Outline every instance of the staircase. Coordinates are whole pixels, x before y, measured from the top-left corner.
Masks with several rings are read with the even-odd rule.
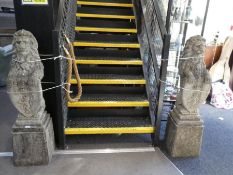
[[[154,124],[152,124],[149,109],[149,103],[146,90],[146,80],[145,80],[142,66],[143,64],[140,57],[140,45],[138,41],[137,32],[133,10],[133,5],[131,0],[78,0],[77,5],[76,35],[73,44],[75,48],[76,60],[80,75],[83,89],[83,94],[80,101],[76,102],[68,102],[68,115],[67,122],[65,126],[65,135],[94,134],[151,134],[155,132]],[[70,83],[72,84],[73,92],[77,91],[76,87],[77,81],[73,78]]]

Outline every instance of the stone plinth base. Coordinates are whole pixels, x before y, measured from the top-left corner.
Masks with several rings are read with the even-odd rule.
[[[36,123],[35,120],[31,119],[31,123],[29,119],[28,119],[23,122],[24,120],[20,119],[20,121],[16,121],[15,125],[13,127],[13,160],[15,165],[18,166],[25,166],[44,165],[48,164],[51,160],[54,149],[54,135],[52,121],[49,115],[45,113],[42,115],[40,125],[37,121]],[[32,123],[31,125],[29,124]]]
[[[171,113],[170,117],[169,117],[167,125],[166,138],[166,146],[169,153],[172,157],[190,157],[199,156],[201,148],[203,131],[203,121],[201,121],[197,115],[196,120],[181,120],[175,115],[180,115],[176,113]]]

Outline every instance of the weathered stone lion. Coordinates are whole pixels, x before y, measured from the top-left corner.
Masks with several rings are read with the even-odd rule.
[[[208,72],[206,69],[203,56],[204,56],[205,44],[205,39],[201,36],[192,36],[186,43],[183,54],[182,58],[189,58],[184,60],[180,63],[179,70],[179,72],[181,81],[180,82],[180,86],[184,89],[181,89],[177,99],[176,106],[178,110],[182,113],[198,113],[197,110],[198,110],[198,106],[205,101],[207,97],[211,87],[211,80]]]
[[[172,157],[189,157],[198,156],[200,153],[202,140],[203,130],[203,122],[200,118],[200,115],[198,109],[199,105],[203,103],[206,99],[209,93],[211,87],[211,83],[209,74],[205,67],[203,59],[205,47],[205,39],[200,36],[194,36],[189,39],[186,43],[183,54],[183,58],[188,58],[181,62],[179,68],[181,88],[176,101],[175,107],[171,113],[167,123],[166,144],[167,149]]]
[[[41,81],[44,75],[44,69],[43,64],[39,61],[40,59],[38,52],[38,44],[35,38],[30,31],[22,30],[18,30],[14,35],[13,41],[13,45],[14,53],[12,57],[11,68],[8,77],[8,91],[11,99],[14,105],[20,114],[21,117],[33,117],[40,112],[44,112],[45,106],[44,100],[42,92]]]

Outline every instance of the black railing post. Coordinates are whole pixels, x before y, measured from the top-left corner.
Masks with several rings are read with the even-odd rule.
[[[189,24],[187,23],[185,23],[184,26],[183,36],[182,41],[182,45],[184,46],[186,41],[186,37],[188,29]],[[188,7],[191,7],[192,1],[193,0],[189,0],[188,3]],[[190,19],[185,19],[188,20]],[[187,7],[186,6],[186,8],[187,8]],[[182,20],[182,22],[183,22],[183,21]]]
[[[142,32],[142,28],[140,27],[142,27],[141,23],[143,15],[143,13],[141,7],[141,1],[137,0],[134,0],[132,1],[134,6],[134,11],[136,18],[137,33],[138,34],[140,34]]]
[[[62,87],[58,87],[57,89],[56,87],[56,100],[54,103],[56,106],[57,110],[56,119],[54,119],[54,127],[56,143],[58,148],[60,149],[64,149],[65,148],[65,144],[64,125],[64,118],[63,113],[64,115],[63,106],[63,102],[62,91],[63,91]],[[54,62],[54,68],[55,80],[56,84],[61,84],[63,83],[61,79],[61,59],[56,59]],[[60,55],[59,35],[60,33],[59,31],[55,30],[53,32],[53,51],[55,55]]]
[[[164,96],[165,84],[160,82],[162,81],[166,82],[167,65],[169,53],[170,41],[171,35],[167,31],[160,11],[158,2],[155,0],[141,0],[137,4],[134,0],[135,10],[137,11],[136,15],[142,15],[137,18],[137,27],[142,29],[139,34],[139,40],[142,45],[141,49],[142,53],[142,60],[145,61],[144,68],[146,71],[145,75],[147,80],[147,92],[150,102],[150,107],[151,117],[153,125],[156,129],[155,135],[153,135],[153,140],[155,137],[155,145],[158,145],[160,141],[161,116],[162,112]],[[161,57],[162,58],[161,67],[159,63]],[[172,4],[172,0],[170,0],[170,8]],[[169,15],[170,16],[172,10],[170,10]],[[141,11],[143,13],[138,13]]]
[[[75,17],[76,9],[76,0],[61,0],[58,8],[58,12],[57,16],[55,29],[53,31],[53,53],[56,55],[64,55],[62,46],[66,44],[63,34],[65,34],[69,37],[72,42],[74,37],[75,32],[74,29],[76,22],[76,15]],[[56,137],[57,147],[63,149],[65,148],[65,135],[64,130],[66,122],[68,110],[67,107],[67,101],[65,92],[63,88],[61,87],[60,87],[56,89],[56,102],[54,102],[57,108],[57,112],[55,124]],[[67,61],[63,59],[56,59],[54,62],[54,70],[55,80],[56,84],[61,84],[65,85],[66,81],[67,69]]]
[[[173,0],[169,0],[168,5],[167,13],[166,22],[166,27],[167,33],[170,33],[170,29],[171,19],[171,12],[172,14],[171,10],[172,12]]]
[[[207,2],[205,12],[203,23],[201,34],[201,36],[204,36],[205,28],[206,23],[207,19],[208,13],[210,2],[210,0],[207,0]]]
[[[167,69],[169,53],[170,43],[171,35],[169,34],[165,34],[164,37],[163,43],[164,43],[163,47],[162,56],[161,64],[160,75],[159,95],[157,114],[156,127],[156,143],[159,144],[160,140],[161,120],[162,118],[162,115],[161,117],[163,105],[164,95],[166,84],[165,85],[166,79]]]

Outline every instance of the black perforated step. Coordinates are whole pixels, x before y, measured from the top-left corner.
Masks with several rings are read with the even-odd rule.
[[[91,66],[87,65],[78,65],[79,73],[82,75],[87,74],[107,74],[123,76],[142,76],[143,74],[142,66],[120,66],[98,65]],[[95,75],[97,76],[99,75]]]
[[[146,95],[134,94],[85,94],[85,92],[82,96],[80,101],[148,101]]]
[[[141,75],[127,75],[111,74],[80,74],[81,79],[98,79],[96,80],[101,79],[101,80],[108,79],[118,79],[133,80],[137,80],[144,79],[143,75],[139,76]]]
[[[80,42],[88,42],[105,43],[138,43],[138,39],[136,34],[126,35],[119,35],[113,34],[115,35],[105,34],[98,34],[80,33],[76,33],[75,42],[79,41]]]
[[[106,108],[91,108],[91,111],[90,108],[82,108],[74,109],[76,108],[71,108],[68,113],[71,119],[73,118],[80,117],[88,117],[92,116],[99,117],[106,117],[110,116],[121,117],[136,117],[134,116],[141,117],[148,117],[149,115],[149,109],[147,108],[123,108],[125,109],[119,108],[114,108],[110,109]]]
[[[152,127],[151,122],[149,117],[136,117],[138,116],[130,117],[125,117],[127,116],[121,117],[117,116],[99,117],[92,116],[86,117],[77,117],[74,115],[75,116],[70,116],[67,121],[66,128],[111,128],[130,127]]]
[[[118,94],[119,95],[123,95],[127,94],[132,95],[138,95],[138,94],[142,96],[146,96],[146,93],[145,86],[141,86],[123,85],[82,85],[83,95],[88,94],[86,95],[98,94],[102,94],[102,95],[106,94],[109,96],[113,95],[114,96]],[[74,93],[75,95],[77,92],[77,86],[72,84],[71,89]]]
[[[124,49],[120,50],[116,49],[87,49],[89,48],[81,49],[76,47],[75,50],[76,57],[79,59],[88,59],[105,60],[131,60],[140,59],[140,53],[139,49],[128,50]]]
[[[107,28],[116,28],[131,29],[135,29],[136,27],[134,22],[119,21],[107,20],[101,20],[95,19],[97,20],[85,19],[80,19],[76,21],[76,26],[81,27],[90,27]]]
[[[82,7],[77,7],[77,13],[88,14],[92,14],[109,15],[116,15],[123,16],[121,15],[128,16],[132,16],[134,15],[132,9],[124,8],[120,9],[122,8],[106,8],[92,7],[88,7],[84,6]]]

